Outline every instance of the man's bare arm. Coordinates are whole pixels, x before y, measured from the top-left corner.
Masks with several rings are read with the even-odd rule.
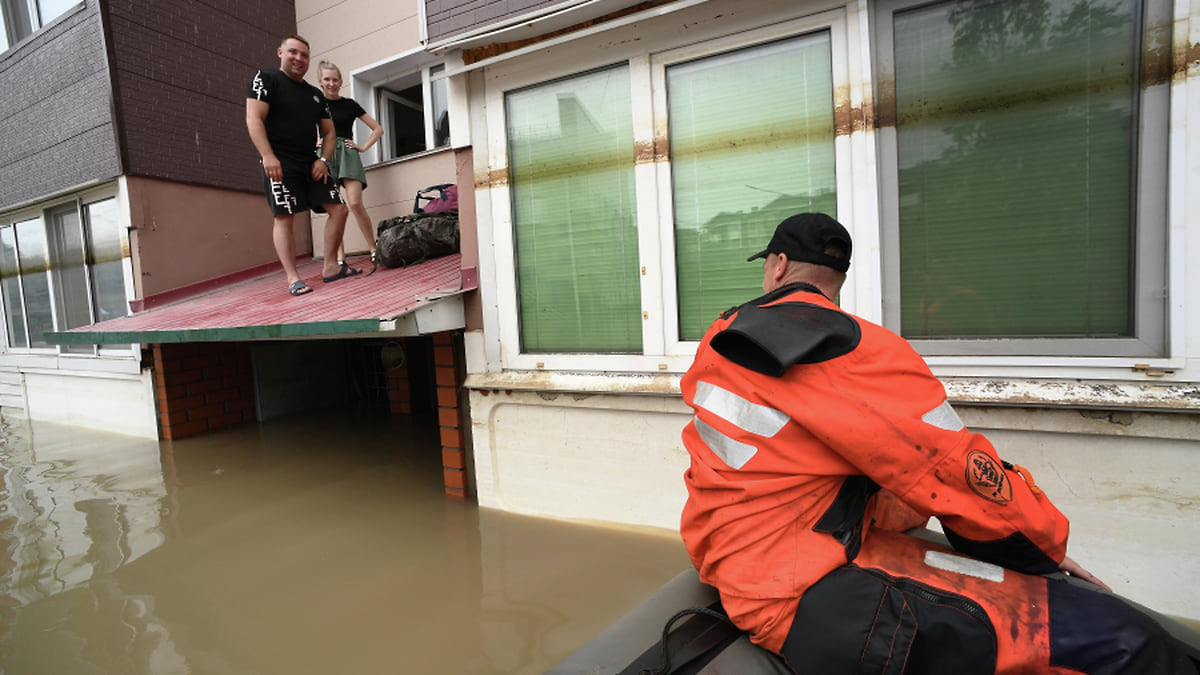
[[[335,127],[331,119],[321,119],[319,123],[321,134],[321,144],[320,157],[326,160],[332,157],[336,143],[336,134]],[[324,180],[327,175],[328,169],[327,161],[322,161],[318,159],[315,162],[312,169],[312,177],[316,180]]]
[[[282,179],[282,167],[270,145],[265,126],[265,120],[271,104],[247,97],[246,104],[246,121],[249,135],[256,149],[261,156],[264,170],[269,178],[277,181]]]

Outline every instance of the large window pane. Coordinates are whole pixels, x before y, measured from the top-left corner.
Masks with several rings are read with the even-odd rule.
[[[68,9],[80,4],[80,0],[38,0],[38,6],[41,25],[45,25],[62,14]]]
[[[509,147],[509,175],[512,198],[522,350],[526,352],[588,352],[635,353],[641,350],[640,286],[638,264],[631,99],[628,69],[619,66],[510,93],[506,99]]]
[[[15,233],[15,227],[0,228],[0,292],[3,296],[6,334],[8,347],[28,348],[28,342],[24,312],[24,303],[21,293]]]
[[[10,45],[6,20],[1,5],[0,7],[0,51],[6,50]]]
[[[111,198],[102,201],[86,204],[85,209],[87,244],[93,289],[95,320],[100,321],[125,316],[128,310],[128,303],[125,286],[123,266],[123,245],[117,217],[116,200]]]
[[[448,145],[450,140],[447,82],[445,78],[431,80],[430,87],[431,96],[432,130],[433,135],[431,148],[439,148]],[[442,73],[445,69],[444,65],[439,64],[430,68],[430,77]]]
[[[381,146],[381,158],[385,160],[397,158],[443,147],[449,144],[449,121],[447,81],[444,77],[437,79],[431,79],[446,70],[444,64],[436,64],[426,69],[420,69],[378,85],[376,91],[379,114],[379,122],[385,131]]]
[[[681,340],[698,340],[718,313],[761,292],[762,266],[746,264],[746,257],[764,247],[776,225],[790,214],[816,210],[836,216],[832,67],[829,33],[823,32],[668,67],[667,80]]]
[[[74,204],[49,213],[55,242],[54,263],[54,290],[60,328],[67,329],[87,325],[92,322],[83,234],[78,211]]]
[[[36,14],[31,12],[28,0],[0,0],[0,52],[28,36],[34,31],[50,22],[70,8],[80,4],[80,0],[39,0],[36,4]]]
[[[44,334],[54,329],[53,316],[47,270],[48,266],[47,246],[43,224],[40,218],[21,222],[15,225],[22,289],[31,347],[48,347]]]
[[[53,288],[58,319],[57,324],[60,330],[92,324],[91,304],[84,246],[83,232],[76,206],[72,204],[49,213],[55,245],[53,256],[54,263]],[[91,352],[93,348],[88,345],[62,345],[59,350],[71,352]]]
[[[27,2],[23,0],[0,0],[0,7],[3,11],[4,26],[8,45],[14,45],[32,33],[34,26],[34,21],[30,14]]]
[[[384,138],[389,150],[385,158],[390,159],[420,152],[426,150],[424,121],[420,95],[420,84],[395,94],[385,91],[381,93],[385,131]]]
[[[1138,82],[1140,3],[1136,0],[967,0],[922,7],[897,14],[894,23],[899,195],[902,334],[911,338],[998,337],[1113,337],[1133,335],[1132,275]]]

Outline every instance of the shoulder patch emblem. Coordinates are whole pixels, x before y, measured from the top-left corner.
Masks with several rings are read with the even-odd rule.
[[[968,454],[966,461],[966,483],[980,496],[990,501],[1000,504],[1006,503],[1012,499],[1012,488],[1007,475],[999,464],[993,458],[983,451],[975,450]]]

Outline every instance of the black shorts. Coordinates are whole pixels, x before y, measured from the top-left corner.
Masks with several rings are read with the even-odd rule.
[[[260,160],[260,168],[263,178],[264,189],[271,212],[275,216],[294,214],[309,210],[324,212],[323,205],[344,203],[336,184],[327,177],[325,181],[315,181],[311,175],[312,165],[302,166],[281,160],[283,171],[282,181],[275,181],[267,177]]]

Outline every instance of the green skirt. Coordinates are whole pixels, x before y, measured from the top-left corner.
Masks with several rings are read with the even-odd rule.
[[[335,146],[335,150],[329,163],[330,173],[340,185],[344,179],[358,180],[366,189],[367,183],[359,151],[346,146],[346,138],[338,137]]]

